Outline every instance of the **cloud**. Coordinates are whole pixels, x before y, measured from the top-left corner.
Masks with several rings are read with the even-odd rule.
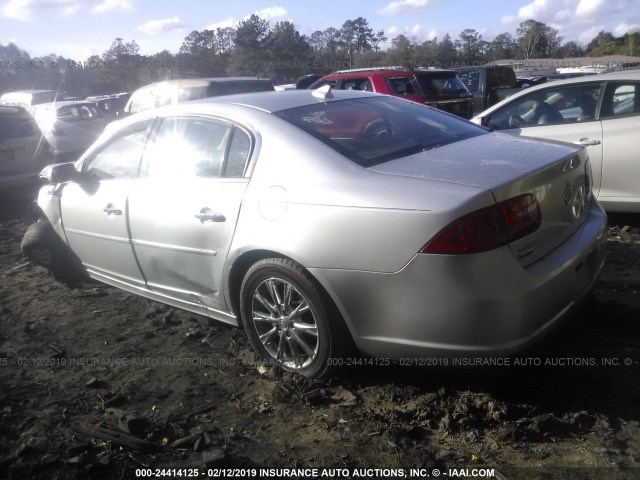
[[[263,19],[268,20],[272,20],[285,18],[288,14],[287,10],[282,7],[276,6],[272,7],[268,7],[253,13]],[[249,16],[245,17],[248,18]]]
[[[426,10],[433,6],[439,0],[394,0],[387,5],[376,12],[378,15],[385,16],[391,16],[401,14],[421,12]]]
[[[211,24],[205,27],[208,30],[215,30],[218,28],[225,29],[223,28],[235,27],[238,23],[238,21],[234,18],[228,18],[221,21],[214,23]]]
[[[515,14],[509,12],[501,18],[501,24],[515,26],[530,19],[547,24],[558,31],[564,42],[574,40],[586,44],[600,31],[604,30],[619,35],[623,35],[629,31],[624,29],[634,27],[640,20],[640,12],[637,8],[637,0],[535,0],[519,8]]]
[[[92,8],[92,13],[100,14],[112,11],[118,11],[133,10],[133,0],[103,0],[102,2]]]
[[[614,28],[613,33],[616,36],[622,36],[628,33],[633,33],[640,32],[640,24],[636,24],[630,25],[626,23],[621,23],[623,24],[620,24]]]
[[[596,15],[600,13],[604,13],[607,9],[608,4],[607,0],[580,0],[577,6],[576,11],[576,15],[581,16],[591,16]]]
[[[390,40],[399,35],[403,35],[415,41],[425,41],[434,39],[439,35],[437,30],[424,31],[421,25],[417,24],[411,26],[393,26],[386,30],[387,35]]]
[[[165,18],[167,19],[153,20],[149,21],[137,27],[137,30],[149,35],[156,35],[160,33],[169,33],[175,31],[179,31],[183,29],[185,25],[179,17]]]
[[[262,19],[268,21],[285,19],[288,14],[287,9],[278,6],[268,7],[252,13]],[[208,30],[215,30],[218,28],[222,29],[231,27],[234,28],[239,24],[238,20],[232,17],[230,17],[223,20],[210,24],[205,27]],[[252,14],[249,14],[243,17],[243,20],[248,20]]]
[[[34,9],[35,10],[68,9],[73,7],[76,2],[68,0],[11,0],[3,6],[2,10],[4,17],[27,21],[32,18]]]
[[[616,14],[628,14],[632,12],[633,2],[629,0],[534,0],[534,1],[518,9],[517,15],[506,15],[501,18],[502,24],[509,24],[522,22],[531,19],[545,23],[560,22],[570,23],[583,21],[592,23]]]
[[[133,10],[133,0],[9,0],[2,8],[2,15],[7,18],[15,19],[25,21],[31,20],[34,16],[43,14],[50,15],[52,11],[63,16],[70,16],[76,14],[82,7],[92,6],[91,11],[98,14],[116,10]]]

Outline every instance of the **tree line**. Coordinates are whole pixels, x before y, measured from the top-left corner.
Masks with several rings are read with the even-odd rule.
[[[59,89],[69,96],[83,96],[129,91],[152,82],[170,78],[247,75],[271,78],[278,83],[292,82],[301,75],[309,73],[327,73],[334,70],[389,65],[406,65],[416,67],[450,67],[491,62],[502,59],[517,60],[615,55],[637,55],[640,45],[640,33],[630,33],[617,37],[609,32],[601,31],[585,46],[574,41],[564,42],[558,31],[550,26],[532,19],[521,22],[514,35],[504,32],[487,42],[476,29],[464,29],[455,40],[450,35],[423,41],[400,34],[389,40],[384,31],[374,31],[364,17],[345,21],[340,28],[330,27],[307,36],[300,34],[293,23],[284,20],[273,25],[255,14],[242,21],[234,28],[194,31],[185,37],[177,54],[165,50],[153,55],[141,55],[136,41],[117,38],[101,56],[96,55],[81,61],[51,54],[45,57],[32,58],[15,44],[0,45],[0,92],[29,88]]]

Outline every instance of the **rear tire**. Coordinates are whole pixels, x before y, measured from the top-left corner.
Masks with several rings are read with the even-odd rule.
[[[44,221],[39,221],[29,226],[21,242],[21,248],[24,254],[33,262],[46,268],[51,272],[57,280],[69,285],[75,285],[87,279],[88,276],[80,261],[56,233],[48,222]]]
[[[248,271],[244,278],[241,289],[241,314],[244,328],[255,351],[269,362],[312,379],[327,376],[334,371],[348,350],[350,335],[336,307],[319,285],[302,266],[291,260],[276,258],[269,258],[257,262]]]

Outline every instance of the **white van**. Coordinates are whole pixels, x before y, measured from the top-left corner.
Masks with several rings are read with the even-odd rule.
[[[231,94],[267,91],[274,91],[273,81],[266,79],[261,79],[253,77],[232,77],[228,78],[214,78],[178,79],[155,83],[142,87],[133,93],[124,109],[124,113],[131,114],[153,108],[204,98]]]
[[[17,106],[27,108],[38,104],[54,102],[57,96],[57,92],[54,90],[19,90],[21,91],[7,92],[0,97],[0,105]]]

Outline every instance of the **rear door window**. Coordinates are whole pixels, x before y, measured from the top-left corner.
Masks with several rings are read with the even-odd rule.
[[[242,129],[222,120],[202,117],[169,117],[162,120],[153,140],[146,149],[143,166],[144,175],[155,178],[174,179],[199,177],[203,178],[242,177],[251,151],[251,140],[249,135]]]
[[[175,117],[163,119],[154,139],[150,144],[145,154],[145,170],[146,176],[157,178],[161,177],[169,179],[187,177],[220,177],[228,141],[232,128],[229,124],[210,119],[195,117]]]

